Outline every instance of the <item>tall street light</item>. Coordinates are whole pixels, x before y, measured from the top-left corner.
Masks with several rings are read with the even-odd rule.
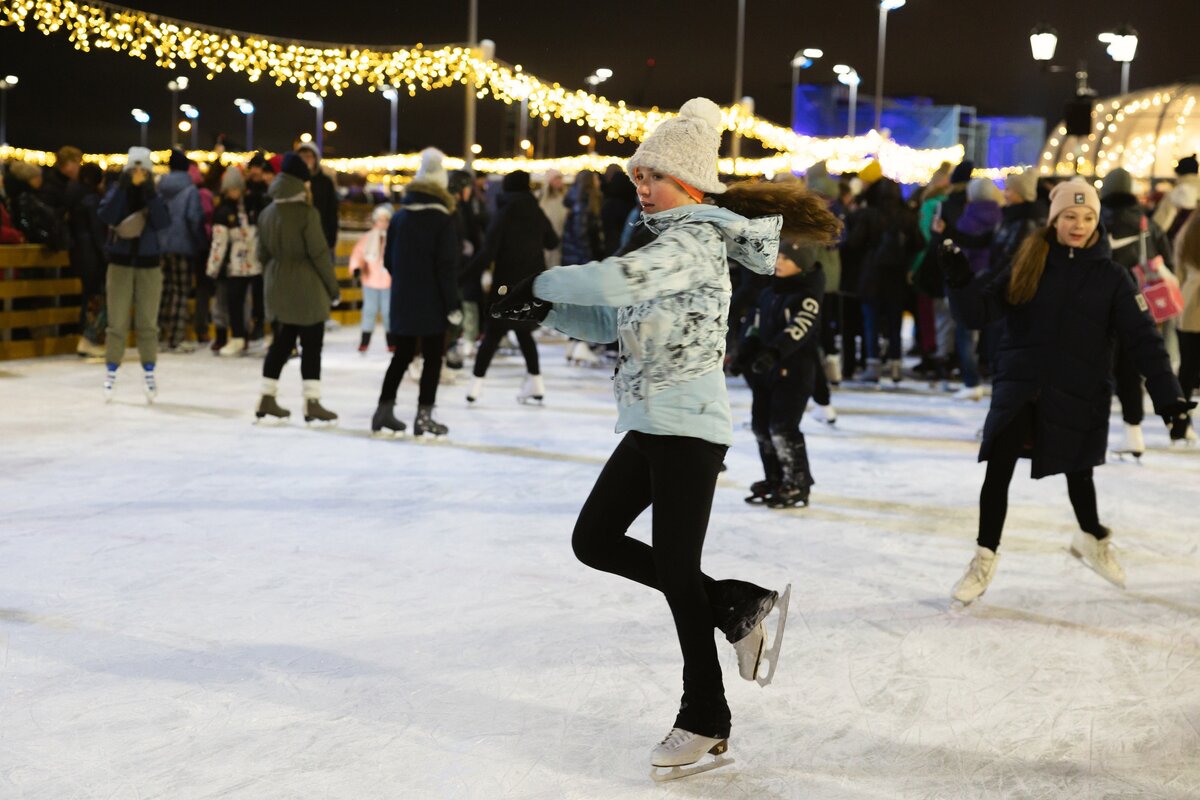
[[[167,84],[167,88],[172,92],[171,133],[171,147],[176,146],[178,141],[177,136],[177,123],[176,110],[179,106],[178,97],[179,92],[187,89],[189,84],[189,79],[185,76],[178,76]]]
[[[738,0],[738,10],[737,39],[733,103],[736,107],[741,104],[743,96],[743,75],[744,53],[745,23],[745,0]],[[731,149],[731,156],[735,159],[740,158],[740,137],[736,129],[732,132]]]
[[[150,114],[139,108],[135,108],[130,111],[133,118],[141,127],[141,147],[147,147],[148,137],[147,127],[150,120]]]
[[[834,66],[833,70],[837,76],[837,80],[848,87],[849,93],[848,127],[847,136],[854,137],[856,130],[857,100],[857,92],[861,79],[856,70],[846,65],[839,64]]]
[[[472,159],[472,146],[475,142],[476,134],[476,87],[469,75],[465,85],[465,99],[463,157],[469,169]],[[478,0],[468,0],[468,29],[467,44],[475,55],[480,46],[478,39]],[[396,149],[394,144],[392,150]]]
[[[1128,94],[1130,65],[1134,59],[1138,44],[1138,34],[1129,24],[1123,24],[1114,31],[1103,33],[1098,36],[1098,40],[1108,45],[1106,52],[1111,56],[1113,60],[1121,64],[1121,95]]]
[[[819,59],[823,56],[823,51],[817,48],[806,48],[796,52],[791,62],[791,126],[794,126],[797,113],[797,101],[796,97],[800,70],[809,68]]]
[[[7,92],[19,83],[18,77],[14,75],[8,75],[0,80],[0,145],[7,145]]]
[[[240,112],[245,116],[246,120],[245,136],[246,140],[245,145],[247,151],[253,151],[253,124],[255,108],[252,102],[243,98],[238,98],[234,101]]]
[[[888,13],[904,6],[907,0],[880,0],[879,11],[879,27],[877,61],[877,69],[874,106],[874,128],[880,131],[882,112],[887,19]]]
[[[191,130],[191,146],[193,150],[198,149],[198,136],[199,132],[198,121],[200,114],[199,110],[195,107],[189,104],[183,104],[179,106],[179,111],[183,113],[189,123],[187,129],[180,127],[180,130]]]
[[[396,88],[388,88],[382,92],[383,97],[389,101],[390,105],[390,124],[389,153],[396,154],[398,147],[398,102],[399,96]]]
[[[324,153],[323,142],[324,127],[323,124],[323,109],[324,103],[320,95],[310,91],[305,93],[302,96],[316,112],[316,145],[319,152]]]

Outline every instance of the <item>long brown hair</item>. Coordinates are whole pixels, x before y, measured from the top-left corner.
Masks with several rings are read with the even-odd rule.
[[[1181,278],[1185,275],[1186,268],[1190,268],[1200,270],[1200,211],[1194,210],[1182,229],[1177,233],[1175,259],[1178,271]]]
[[[1053,227],[1047,226],[1032,232],[1021,244],[1013,260],[1008,290],[1008,301],[1015,306],[1029,302],[1035,295],[1045,268],[1051,237],[1055,236]]]
[[[828,208],[824,198],[804,188],[800,181],[768,182],[749,180],[729,184],[724,194],[709,195],[715,204],[748,218],[778,214],[783,217],[782,234],[813,244],[827,245],[836,243],[841,233],[842,223]]]

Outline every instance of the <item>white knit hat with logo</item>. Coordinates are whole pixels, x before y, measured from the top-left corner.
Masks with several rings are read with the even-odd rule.
[[[717,161],[721,138],[721,113],[719,107],[707,98],[699,97],[687,101],[681,108],[678,116],[669,118],[661,122],[640,145],[627,164],[627,170],[632,179],[636,168],[640,167],[659,171],[708,194],[723,194],[726,189],[718,178]]]

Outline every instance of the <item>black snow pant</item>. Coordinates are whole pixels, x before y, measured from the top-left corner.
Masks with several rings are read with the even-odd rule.
[[[242,339],[246,338],[246,304],[247,294],[252,291],[254,277],[229,277],[221,282],[220,286],[224,293],[231,332],[232,337]]]
[[[997,435],[988,458],[986,475],[980,496],[979,523],[977,545],[996,551],[999,545],[1007,513],[1008,491],[1017,461],[1027,445],[1032,443],[1035,429],[1036,405],[1028,404]],[[1096,495],[1092,470],[1088,469],[1066,474],[1069,498],[1081,530],[1102,539],[1108,535],[1108,530],[1099,524]]]
[[[1178,337],[1180,356],[1180,363],[1178,376],[1185,398],[1190,399],[1194,391],[1200,387],[1200,332],[1194,332],[1178,331]]]
[[[814,373],[821,372],[814,360],[805,357],[793,373],[770,383],[752,384],[751,427],[757,441],[766,479],[771,484],[785,483],[804,488],[814,485],[807,454],[805,438],[799,427],[814,383]]]
[[[1116,391],[1122,410],[1122,416],[1125,423],[1138,426],[1144,419],[1142,377],[1127,349],[1118,341],[1115,348],[1114,367],[1114,374],[1116,385]]]
[[[813,349],[811,357],[815,364],[813,378],[812,399],[818,406],[828,406],[831,402],[831,390],[828,377],[825,371],[823,353],[818,349]]]
[[[671,610],[683,656],[683,695],[675,726],[711,738],[728,738],[731,724],[713,632],[714,625],[731,637],[731,604],[740,596],[766,594],[765,590],[748,583],[731,580],[714,581],[701,572],[701,556],[716,483],[727,448],[698,438],[630,432],[623,438],[602,471],[579,516],[571,541],[578,560],[593,568],[618,575],[662,592]],[[652,545],[627,536],[627,529],[647,507],[652,507]]]
[[[288,324],[276,321],[272,324],[273,338],[264,361],[263,378],[278,379],[298,340],[301,352],[301,372],[303,380],[320,380],[321,358],[325,326],[324,322],[305,326]]]
[[[491,362],[502,340],[509,330],[514,330],[521,351],[525,361],[528,375],[540,375],[540,369],[538,351],[531,331],[525,329],[525,325],[514,326],[510,321],[488,318],[486,326],[486,330],[475,359],[472,375],[479,378],[485,377]]]
[[[423,406],[434,406],[441,373],[445,339],[444,333],[419,337],[415,336],[389,335],[389,343],[394,342],[395,347],[384,380],[379,401],[380,405],[394,405],[402,378],[415,356],[419,345],[423,361],[422,373],[419,384],[418,405]]]

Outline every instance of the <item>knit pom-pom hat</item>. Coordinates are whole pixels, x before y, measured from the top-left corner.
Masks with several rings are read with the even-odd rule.
[[[430,147],[420,151],[420,164],[414,177],[414,181],[424,181],[432,183],[444,189],[448,188],[448,175],[443,166],[444,154],[438,149]]]
[[[718,179],[717,162],[721,139],[721,113],[719,107],[707,98],[700,97],[689,100],[681,107],[679,115],[662,121],[639,146],[627,165],[627,171],[631,178],[638,167],[659,171],[701,191],[710,194],[723,194],[727,188]]]

